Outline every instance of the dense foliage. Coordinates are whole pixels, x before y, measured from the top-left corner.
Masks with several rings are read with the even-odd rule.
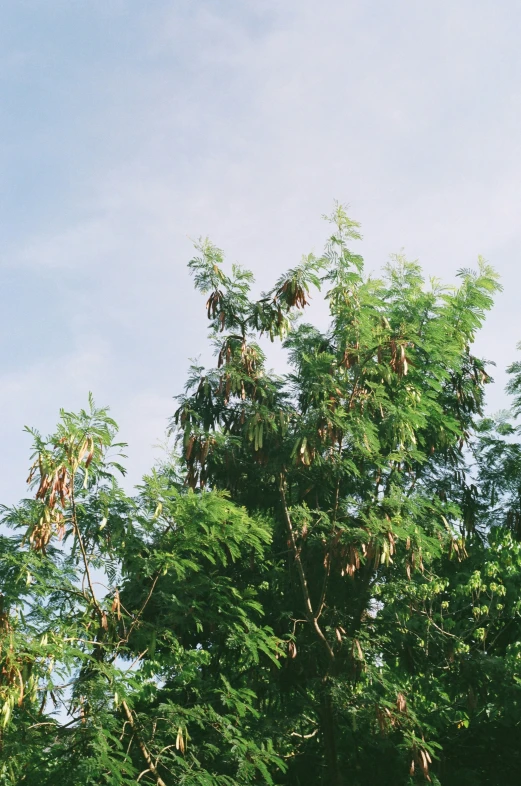
[[[179,445],[176,454],[154,469],[131,498],[117,485],[123,459],[115,422],[92,402],[79,414],[63,412],[56,432],[46,438],[33,430],[34,450],[29,478],[32,496],[2,514],[13,535],[0,537],[0,785],[144,784],[206,786],[249,784],[361,786],[431,782],[448,786],[518,784],[521,759],[521,446],[515,420],[521,411],[521,363],[511,366],[512,411],[494,419],[483,415],[487,369],[470,349],[498,287],[496,274],[480,259],[478,271],[460,270],[460,286],[426,285],[418,265],[396,256],[379,279],[365,276],[362,259],[348,247],[359,238],[358,225],[338,206],[331,219],[332,232],[322,257],[308,256],[259,299],[251,297],[252,274],[236,266],[226,273],[221,251],[205,240],[190,265],[197,287],[204,295],[217,361],[215,369],[193,368],[170,425]],[[300,320],[313,287],[323,289],[331,315],[325,332]],[[289,373],[277,377],[267,367],[261,337],[284,342]]]

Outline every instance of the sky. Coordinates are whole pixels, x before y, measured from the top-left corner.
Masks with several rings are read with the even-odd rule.
[[[504,289],[477,342],[476,353],[496,361],[495,384],[489,393],[491,410],[506,406],[504,368],[516,358],[516,343],[521,340],[518,305],[521,276],[521,4],[513,0],[378,0],[170,0],[3,0],[0,6],[0,438],[1,452],[0,503],[11,504],[24,495],[30,448],[24,424],[51,432],[61,407],[79,409],[92,391],[98,404],[108,404],[128,446],[128,485],[135,484],[155,461],[191,358],[207,353],[204,301],[193,289],[186,265],[192,254],[192,239],[206,234],[234,261],[254,271],[260,291],[308,252],[321,252],[327,231],[321,215],[330,211],[335,199],[348,204],[350,215],[362,223],[363,240],[357,249],[375,273],[398,250],[421,262],[426,272],[452,282],[458,268],[474,266],[480,253],[500,272]]]

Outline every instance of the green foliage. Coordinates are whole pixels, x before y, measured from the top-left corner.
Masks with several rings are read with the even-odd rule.
[[[477,271],[460,270],[457,288],[424,281],[420,265],[396,255],[378,278],[365,276],[363,259],[349,248],[360,237],[358,225],[337,204],[323,256],[307,256],[257,299],[252,296],[253,275],[237,266],[225,272],[223,252],[204,240],[190,266],[196,287],[204,294],[217,362],[212,370],[194,366],[172,421],[179,455],[149,473],[132,498],[118,486],[121,450],[114,421],[90,399],[88,412],[62,414],[56,432],[45,440],[36,430],[29,482],[34,496],[2,514],[13,535],[0,537],[1,784],[184,784],[210,786],[252,783],[343,786],[422,784],[518,784],[521,671],[521,452],[515,418],[520,413],[521,365],[510,366],[513,412],[483,418],[486,364],[472,354],[472,343],[499,287],[494,271],[480,258]],[[300,320],[314,289],[322,289],[331,314],[325,332]],[[283,341],[289,362],[282,378],[267,369],[262,336]]]
[[[261,662],[278,665],[279,645],[271,630],[262,623],[262,609],[245,565],[250,560],[262,561],[271,536],[268,528],[217,492],[200,495],[182,493],[167,470],[146,477],[138,497],[130,499],[120,489],[112,472],[122,469],[113,457],[122,446],[115,442],[116,424],[90,400],[90,410],[77,416],[62,411],[57,431],[46,439],[34,431],[34,455],[29,480],[37,495],[4,513],[3,522],[15,530],[14,537],[1,537],[1,633],[2,784],[117,784],[148,783],[218,784],[249,783],[260,777],[269,784],[272,769],[284,768],[268,737],[249,730],[257,715],[252,691],[247,688],[247,670]],[[203,675],[216,669],[212,651],[219,642],[226,660],[208,682]]]

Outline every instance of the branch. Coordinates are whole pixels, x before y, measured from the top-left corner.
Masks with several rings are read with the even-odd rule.
[[[327,590],[328,581],[330,573],[331,561],[331,544],[328,551],[326,555],[326,567],[323,582],[322,590],[317,612],[316,619],[318,620],[324,608]]]
[[[103,617],[103,611],[98,602],[93,588],[93,584],[90,573],[88,559],[77,521],[76,506],[74,488],[75,476],[74,472],[71,477],[71,498],[72,520],[74,531],[79,543],[90,592],[92,597],[93,602],[97,612],[101,620]]]
[[[314,613],[307,581],[300,554],[300,550],[297,545],[292,523],[287,504],[284,488],[284,478],[281,472],[279,483],[279,488],[285,519],[287,529],[294,558],[296,564],[304,599],[306,616],[324,647],[330,660],[333,661],[335,657],[331,647],[318,623],[318,616]]]
[[[300,734],[296,732],[291,732],[290,736],[294,736],[298,737],[302,739],[309,739],[315,737],[319,730],[317,727],[312,733],[306,735]]]
[[[128,642],[133,629],[136,625],[144,611],[152,595],[158,580],[160,574],[158,570],[152,584],[152,585],[148,594],[141,608],[135,617],[129,629],[125,639],[122,641]]]
[[[140,736],[137,731],[135,719],[127,703],[123,699],[122,706],[127,717],[129,723],[134,732],[144,759],[158,786],[166,786],[166,784],[160,776],[154,763],[151,755],[146,745]]]
[[[336,526],[339,505],[340,483],[340,475],[337,482],[335,497],[335,505],[333,513],[333,518],[331,531],[325,561],[326,563],[321,595],[316,616],[317,621],[318,620],[323,610],[325,603],[331,566],[332,551],[333,539]],[[338,451],[341,452],[341,444]]]
[[[130,670],[131,671],[134,666],[140,661],[147,652],[148,650],[148,646],[144,651],[140,653],[136,659],[135,659],[124,673],[125,673],[126,676]]]

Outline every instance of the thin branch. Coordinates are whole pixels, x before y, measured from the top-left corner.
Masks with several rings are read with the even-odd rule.
[[[300,554],[300,549],[298,548],[289,511],[287,504],[284,488],[284,478],[281,473],[279,481],[279,489],[288,533],[295,562],[299,576],[302,591],[304,598],[306,616],[324,647],[330,660],[333,661],[335,657],[332,649],[323,632],[318,623],[318,619],[313,610],[309,589]]]
[[[312,738],[318,733],[319,729],[317,727],[312,733],[304,735],[305,734],[300,734],[296,732],[291,732],[290,736],[294,736],[298,737],[302,739],[308,739]]]
[[[128,722],[129,721],[125,721],[123,725],[122,731],[121,735],[119,739],[120,743],[123,739],[125,734],[125,729]],[[128,754],[128,751],[127,752]]]
[[[93,602],[100,618],[102,618],[104,613],[99,604],[95,594],[91,577],[90,572],[88,559],[77,521],[76,505],[74,488],[75,474],[73,473],[71,477],[71,500],[72,520],[74,531],[78,541],[82,555],[86,575]]]
[[[154,763],[151,755],[145,743],[137,732],[136,721],[127,703],[123,699],[122,706],[127,717],[128,721],[134,732],[143,757],[148,766],[148,769],[152,774],[158,786],[166,786],[166,784],[160,776]]]
[[[332,520],[332,525],[326,557],[325,571],[320,599],[316,616],[317,621],[319,619],[324,608],[331,566],[332,549],[333,543],[333,538],[335,530],[339,506],[341,478],[339,474],[337,481],[335,496],[335,502]],[[338,449],[339,457],[341,459],[342,449],[342,440],[340,440]]]
[[[132,734],[127,747],[126,754],[128,756],[130,752],[132,744],[134,740],[135,735],[133,732]],[[126,721],[125,724],[126,726]]]
[[[493,638],[491,642],[488,643],[488,649],[490,650],[494,645],[497,640],[504,632],[509,625],[514,621],[513,618],[510,618],[503,627],[498,631],[497,635]]]
[[[436,624],[432,618],[427,612],[428,611],[423,611],[419,609],[415,610],[420,614],[424,616],[428,619],[430,625],[431,625],[444,635],[456,639],[460,638],[459,637],[445,630]]]
[[[318,610],[316,615],[316,619],[319,619],[325,606],[325,602],[329,577],[330,573],[331,563],[331,544],[328,551],[326,555],[326,566],[320,600],[318,606]]]
[[[141,660],[148,650],[148,646],[143,652],[141,652],[124,673],[126,674]]]
[[[167,750],[174,748],[175,746],[174,744],[170,744],[170,745],[165,746],[158,754],[156,758],[155,765],[157,766],[160,756]]]
[[[135,627],[149,602],[154,590],[160,575],[159,570],[156,574],[149,592],[141,608],[134,619],[129,629],[126,637],[123,641],[128,642],[130,636],[134,627]]]

